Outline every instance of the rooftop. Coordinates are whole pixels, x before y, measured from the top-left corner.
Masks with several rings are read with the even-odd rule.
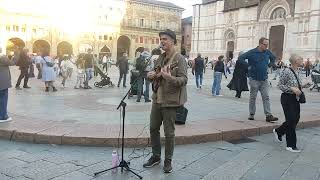
[[[185,9],[183,8],[178,6],[172,3],[168,2],[159,1],[155,0],[132,0],[130,1],[136,2],[140,2],[150,4],[158,5],[162,6],[175,8],[183,11]]]
[[[187,17],[183,19],[182,18],[182,23],[185,24],[192,24],[192,16],[188,17]]]

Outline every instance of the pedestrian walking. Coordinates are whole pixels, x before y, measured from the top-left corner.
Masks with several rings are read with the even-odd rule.
[[[218,57],[218,61],[216,63],[214,67],[214,72],[212,90],[212,95],[215,96],[223,96],[220,94],[221,86],[222,74],[224,75],[227,80],[226,72],[225,74],[224,61],[223,63],[224,56],[222,55]]]
[[[279,89],[282,91],[281,98],[281,104],[284,112],[285,118],[285,122],[279,127],[273,130],[277,141],[282,142],[282,136],[286,134],[286,141],[287,145],[286,150],[293,152],[301,152],[297,147],[296,126],[300,119],[300,105],[299,101],[301,102],[302,88],[306,88],[310,86],[309,82],[308,84],[302,85],[302,81],[298,74],[299,67],[303,66],[303,58],[298,55],[292,55],[289,60],[291,64],[291,68],[285,68],[281,74],[280,79],[278,85]]]
[[[29,69],[31,62],[31,60],[29,56],[28,55],[28,49],[21,49],[19,54],[18,57],[18,61],[16,65],[19,66],[20,71],[20,75],[19,76],[16,84],[15,87],[17,90],[21,90],[20,84],[23,78],[24,80],[23,88],[29,89],[30,87],[28,85],[29,73]]]
[[[240,63],[242,62],[238,60],[237,62],[236,60],[235,70],[234,68],[233,76],[230,82],[227,86],[230,90],[235,90],[236,92],[236,93],[235,97],[240,98],[241,98],[241,95],[242,91],[249,91],[247,82],[248,72],[248,64],[244,63]],[[239,55],[240,56],[245,52],[240,52]]]
[[[196,87],[197,89],[201,89],[202,88],[203,76],[204,72],[205,74],[205,62],[203,58],[202,58],[200,53],[199,52],[196,59],[195,57],[192,67],[192,74],[195,75],[196,83]]]
[[[45,84],[45,92],[49,92],[49,88],[52,87],[53,92],[56,92],[57,90],[54,85],[54,82],[57,76],[57,75],[54,69],[55,63],[53,59],[49,56],[49,49],[45,48],[44,47],[41,51],[41,58],[42,58],[41,62],[42,76],[42,80]]]

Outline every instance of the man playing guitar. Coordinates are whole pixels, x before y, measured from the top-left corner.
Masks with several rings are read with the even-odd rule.
[[[153,81],[154,92],[152,98],[152,106],[150,118],[150,131],[152,150],[152,156],[142,167],[149,168],[160,163],[161,159],[160,125],[164,124],[165,144],[165,158],[163,170],[166,173],[171,173],[173,169],[171,165],[174,147],[176,114],[179,107],[183,106],[187,99],[186,85],[188,80],[187,75],[187,64],[183,56],[179,53],[177,53],[174,46],[177,42],[175,33],[171,30],[167,29],[166,31],[159,33],[162,48],[164,53],[159,56],[155,63],[155,71],[150,71],[147,75],[148,79]]]

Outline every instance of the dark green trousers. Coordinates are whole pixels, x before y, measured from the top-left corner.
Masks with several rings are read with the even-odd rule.
[[[152,150],[153,155],[161,157],[161,150],[160,131],[160,127],[163,123],[164,126],[165,144],[165,159],[172,159],[174,149],[175,139],[175,124],[177,107],[161,107],[161,105],[153,103],[150,118],[150,131]]]

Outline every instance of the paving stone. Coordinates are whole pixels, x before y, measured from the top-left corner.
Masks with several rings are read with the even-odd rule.
[[[228,161],[233,158],[241,152],[237,151],[233,151],[217,149],[217,150],[190,164],[181,169],[181,171],[196,175],[204,176],[208,174],[215,169],[222,165]]]
[[[58,177],[51,179],[54,180],[89,180],[93,178],[92,176],[89,176],[83,173],[76,171],[72,172]]]
[[[15,167],[2,170],[1,169],[2,173],[3,173],[9,176],[15,177],[24,176],[28,177],[27,174],[30,175],[30,174],[32,175],[40,172],[47,171],[56,166],[55,164],[41,160],[35,162],[24,164],[19,166],[15,166]]]
[[[1,159],[0,167],[0,171],[5,171],[3,170],[9,169],[14,167],[23,165],[27,164],[26,162],[16,159],[10,158],[12,159]]]
[[[0,173],[0,179],[3,180],[9,180],[13,178],[2,173]]]
[[[310,180],[318,180],[320,172],[320,169],[317,167],[310,166],[303,164],[292,164],[282,177],[281,176],[280,180],[303,180],[301,179]]]
[[[259,162],[241,177],[241,180],[253,180],[257,179],[262,180],[278,180],[281,176],[298,156],[298,154],[289,153],[289,152],[283,150],[281,151],[280,151],[275,150],[271,151]]]
[[[22,155],[15,157],[15,159],[16,159],[27,162],[34,162],[39,160],[43,160],[50,157],[55,156],[56,154],[49,151],[41,151],[37,153],[28,154],[30,153]]]
[[[32,179],[40,179],[38,180],[52,179],[52,178],[60,176],[70,172],[75,171],[83,167],[78,166],[75,166],[74,164],[65,163],[67,164],[63,164],[51,166],[45,169],[41,169],[40,171],[32,172],[29,171],[24,173],[24,177],[25,176]]]
[[[3,159],[17,157],[23,155],[29,154],[29,153],[22,151],[14,149],[12,150],[8,150],[0,152],[0,159]]]
[[[211,172],[202,179],[207,180],[215,180],[226,179],[233,180],[240,179],[247,171],[258,163],[267,153],[253,150],[244,150],[232,160],[224,164]]]

